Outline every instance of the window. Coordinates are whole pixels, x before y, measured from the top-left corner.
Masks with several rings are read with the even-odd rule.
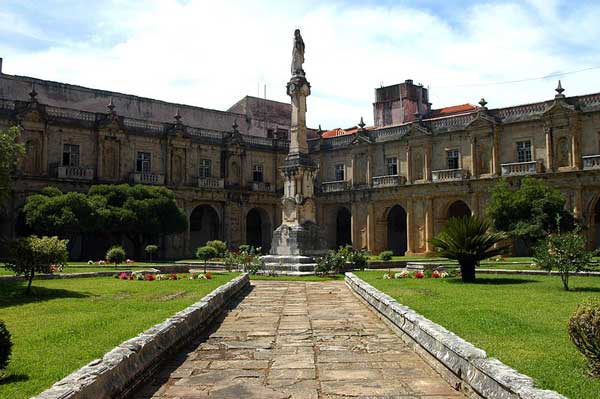
[[[397,158],[395,157],[389,157],[385,159],[387,174],[388,175],[398,175]]]
[[[64,144],[63,149],[63,153],[62,166],[70,166],[75,167],[79,166],[80,153],[79,149],[79,145],[68,144]]]
[[[448,169],[458,169],[459,167],[459,158],[460,154],[458,150],[456,149],[452,149],[454,150],[448,150],[447,153],[447,165]]]
[[[529,162],[532,160],[531,151],[531,141],[522,141],[516,143],[517,147],[517,162]]]
[[[261,164],[254,164],[253,167],[253,181],[256,182],[263,182],[263,165]]]
[[[335,167],[335,180],[338,181],[344,181],[345,179],[345,169],[344,164],[336,164]]]
[[[201,178],[210,178],[211,176],[211,160],[207,159],[201,159],[200,161],[199,176]]]
[[[136,170],[137,172],[146,173],[150,173],[151,171],[151,153],[147,152],[137,152],[136,166]]]

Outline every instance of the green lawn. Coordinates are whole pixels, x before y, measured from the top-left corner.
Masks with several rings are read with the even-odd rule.
[[[600,379],[593,380],[584,376],[586,363],[569,339],[567,332],[567,321],[579,303],[591,296],[600,297],[600,279],[592,277],[571,277],[572,292],[562,291],[559,277],[543,276],[516,276],[480,275],[476,284],[464,284],[458,279],[409,279],[383,280],[383,271],[355,273],[360,277],[377,288],[387,293],[403,304],[408,306],[486,351],[490,356],[498,358],[505,363],[534,378],[540,387],[555,390],[573,399],[598,399],[600,391]]]
[[[214,289],[238,275],[234,273],[213,273],[213,280],[141,281],[123,281],[113,278],[97,278],[33,281],[34,296],[27,297],[22,294],[24,283],[0,282],[0,319],[4,319],[13,338],[13,354],[4,378],[0,379],[0,398],[27,398],[38,393],[78,368],[99,357],[112,348],[200,299]]]

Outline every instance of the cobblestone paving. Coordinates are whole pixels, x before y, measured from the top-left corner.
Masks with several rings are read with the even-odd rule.
[[[136,399],[165,398],[259,398],[263,399],[278,398],[404,398],[435,399],[464,397],[449,385],[346,288],[343,282],[295,282],[253,281],[253,290],[197,341],[173,359],[138,392],[132,396]]]

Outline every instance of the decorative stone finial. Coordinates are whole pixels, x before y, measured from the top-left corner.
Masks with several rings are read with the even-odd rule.
[[[320,136],[322,136],[323,131],[321,125],[321,124],[318,125],[317,134]]]
[[[556,98],[564,98],[564,96],[562,93],[564,92],[564,88],[562,87],[561,80],[560,81],[559,79],[557,88],[555,90],[557,93]]]
[[[38,94],[35,89],[35,83],[32,83],[31,90],[29,93],[30,98],[32,102],[37,102],[36,97]]]
[[[482,97],[480,101],[479,102],[479,106],[480,104],[481,108],[486,109],[487,101],[483,98]]]
[[[235,133],[239,133],[238,127],[237,120],[234,120],[234,122],[232,126],[234,134]]]
[[[181,122],[180,123],[182,116],[181,118],[179,107],[176,110],[176,114],[175,112],[174,118],[176,122],[176,124],[180,124]]]
[[[114,112],[115,106],[113,102],[113,98],[111,96],[108,104],[107,105],[108,110],[109,108],[109,112],[114,114]]]
[[[360,121],[358,125],[360,129],[360,130],[364,130],[364,128],[365,124],[362,115]]]

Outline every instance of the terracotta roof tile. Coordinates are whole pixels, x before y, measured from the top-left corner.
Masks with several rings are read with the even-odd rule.
[[[478,109],[478,107],[474,105],[466,103],[467,104],[462,104],[458,105],[450,106],[439,109],[432,110],[429,117],[436,117],[447,116],[462,113],[474,111]]]

